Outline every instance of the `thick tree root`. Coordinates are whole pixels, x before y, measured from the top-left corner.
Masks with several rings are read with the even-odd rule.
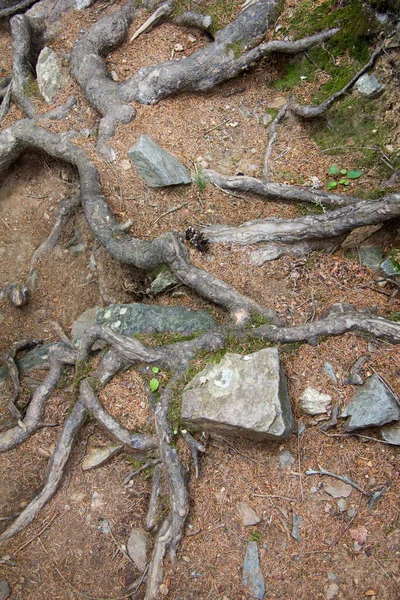
[[[272,201],[290,201],[310,203],[326,207],[344,206],[353,204],[359,200],[358,198],[349,196],[283,184],[269,182],[265,182],[256,178],[244,176],[225,176],[219,173],[209,169],[204,169],[203,173],[208,180],[213,184],[227,191],[233,191],[253,193],[267,198]]]
[[[370,59],[353,77],[342,89],[333,94],[322,103],[320,105],[314,106],[306,105],[308,106],[301,105],[293,101],[290,102],[290,110],[298,116],[307,119],[318,117],[325,113],[325,111],[329,109],[336,100],[344,95],[357,81],[374,63],[376,59],[385,48],[386,39],[373,53]],[[390,38],[394,32],[392,32],[388,37]]]
[[[16,407],[16,403],[19,397],[20,391],[20,384],[18,368],[16,363],[16,359],[18,352],[31,349],[43,343],[43,340],[24,340],[14,343],[3,358],[3,361],[7,368],[8,372],[13,384],[13,394],[8,404],[8,408],[13,418],[17,421],[22,421],[22,416],[20,410]]]
[[[104,409],[93,390],[87,378],[81,382],[80,390],[81,398],[90,414],[102,425],[121,442],[126,445],[132,450],[144,452],[150,451],[157,447],[157,442],[153,437],[138,433],[134,433],[126,429],[109,413]]]
[[[80,429],[84,423],[87,414],[87,410],[82,400],[79,399],[72,410],[71,414],[67,418],[53,454],[49,462],[45,478],[45,484],[43,488],[39,493],[27,506],[12,524],[0,536],[0,545],[27,527],[45,505],[55,494],[61,482],[64,473],[64,469],[72,450],[74,442]]]
[[[35,84],[34,73],[34,60],[32,46],[32,37],[33,33],[29,19],[24,15],[17,15],[10,20],[13,49],[13,64],[12,87],[12,98],[21,108],[26,115],[31,118],[35,116],[37,111],[34,105],[28,97],[29,93],[33,93]]]
[[[351,304],[339,303],[333,305],[319,320],[303,325],[292,327],[280,327],[264,325],[251,331],[253,336],[279,344],[297,342],[305,342],[313,346],[318,345],[318,338],[328,336],[338,336],[350,332],[366,333],[393,344],[400,344],[400,324],[381,317],[369,315],[367,311],[358,311]]]
[[[25,10],[34,4],[38,0],[21,0],[16,2],[12,0],[2,0],[0,3],[0,19],[3,18],[9,17]]]
[[[133,238],[126,238],[123,234],[123,227],[114,218],[102,193],[99,175],[95,166],[81,149],[74,146],[70,140],[71,134],[55,134],[37,125],[31,120],[22,120],[0,133],[0,173],[14,162],[25,149],[32,148],[42,149],[52,156],[76,166],[80,177],[81,191],[81,200],[87,221],[95,236],[114,258],[125,264],[129,264],[141,269],[151,270],[166,263],[182,282],[205,298],[222,306],[231,313],[236,322],[246,317],[254,311],[263,315],[277,323],[279,322],[274,311],[264,308],[236,291],[224,282],[196,267],[190,262],[188,252],[177,232],[165,234],[152,241],[143,241]]]
[[[162,390],[160,400],[157,405],[155,415],[155,422],[160,454],[167,477],[170,503],[170,511],[155,539],[152,555],[148,571],[145,600],[153,600],[157,595],[159,586],[163,578],[163,560],[168,551],[170,559],[174,565],[176,558],[176,552],[184,533],[184,527],[189,511],[189,501],[186,482],[187,477],[181,463],[176,449],[171,444],[173,437],[167,417],[170,398],[176,378],[172,377],[166,388]]]
[[[160,506],[161,482],[162,468],[160,464],[157,464],[154,469],[152,481],[152,490],[147,513],[145,520],[145,527],[147,531],[154,532],[156,531],[159,525],[159,515],[161,511]]]
[[[58,212],[54,226],[47,239],[36,249],[31,258],[29,271],[27,281],[28,281],[27,285],[28,289],[32,289],[32,285],[30,282],[32,281],[34,273],[34,266],[39,257],[45,253],[53,250],[58,243],[61,234],[65,226],[72,217],[74,216],[80,205],[80,198],[79,194],[75,194],[60,201]]]
[[[113,136],[119,123],[129,123],[134,117],[136,113],[134,109],[121,99],[119,92],[120,85],[112,80],[109,74],[103,57],[111,51],[117,48],[124,40],[135,14],[134,2],[129,1],[123,9],[101,19],[90,28],[76,43],[71,53],[71,62],[72,74],[84,91],[85,95],[90,103],[103,117],[100,123],[97,149],[107,160],[115,160],[115,154],[107,142],[109,138]]]
[[[361,226],[378,224],[400,216],[400,194],[393,193],[374,201],[358,201],[353,204],[319,215],[312,215],[295,219],[283,219],[279,218],[251,221],[237,227],[229,227],[220,225],[210,226],[202,230],[211,242],[231,242],[244,245],[262,242],[277,242],[281,244],[291,244],[311,240],[324,240],[344,235]]]
[[[49,355],[50,371],[43,383],[39,385],[35,391],[27,409],[24,418],[15,426],[0,434],[0,453],[5,452],[14,448],[25,441],[41,427],[42,423],[42,418],[46,402],[59,381],[65,364],[74,364],[76,359],[76,353],[71,348],[61,345],[55,345],[49,349]]]

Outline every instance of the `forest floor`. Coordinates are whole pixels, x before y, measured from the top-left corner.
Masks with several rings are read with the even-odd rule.
[[[395,600],[400,592],[399,448],[345,434],[341,424],[325,433],[319,429],[320,420],[302,414],[297,399],[308,385],[328,394],[344,408],[356,389],[342,382],[359,356],[368,356],[362,375],[380,374],[400,396],[400,350],[392,345],[349,334],[311,346],[282,347],[280,351],[296,421],[306,425],[302,436],[292,435],[282,443],[255,443],[210,438],[197,481],[192,473],[190,484],[190,513],[176,568],[167,568],[164,581],[170,600],[238,600],[252,597],[241,584],[244,555],[249,538],[258,542],[267,598],[327,598]],[[112,143],[119,157],[112,166],[95,154],[95,138],[80,136],[77,141],[97,163],[108,203],[121,222],[133,218],[132,235],[148,240],[165,231],[215,223],[238,224],[256,218],[276,216],[294,218],[311,209],[299,205],[266,201],[255,196],[233,197],[209,185],[202,189],[196,184],[161,190],[147,188],[127,159],[127,151],[145,132],[194,172],[199,162],[225,174],[243,173],[262,177],[262,164],[268,136],[261,114],[279,108],[289,93],[273,85],[285,74],[284,60],[265,61],[242,78],[227,82],[208,94],[182,94],[153,106],[136,106],[138,116],[128,125],[121,125]],[[132,465],[127,453],[94,471],[82,472],[81,463],[88,449],[111,442],[106,433],[89,421],[81,433],[61,489],[30,526],[0,550],[0,578],[9,581],[12,600],[62,600],[84,598],[121,599],[139,573],[117,546],[125,543],[132,528],[142,525],[152,485],[146,476],[138,476],[130,489],[121,484]],[[374,307],[384,317],[400,312],[400,298],[391,284],[379,288],[377,273],[362,264],[354,241],[330,255],[315,253],[299,260],[288,256],[256,268],[250,261],[251,248],[213,243],[207,255],[190,248],[192,261],[263,305],[273,308],[286,323],[296,325],[315,318],[334,302],[349,302],[360,308]],[[144,289],[147,284],[131,269],[123,268],[100,250],[81,213],[65,230],[59,246],[38,260],[39,281],[28,305],[20,310],[0,302],[1,352],[16,340],[33,337],[55,340],[50,321],[57,321],[68,334],[73,321],[86,309],[105,304],[99,292],[98,272],[103,271],[103,296],[118,302],[136,302],[139,298],[125,289],[130,282]],[[50,233],[60,200],[79,187],[73,171],[44,155],[27,152],[1,180],[0,244],[0,288],[8,281],[24,280],[32,253]],[[363,149],[332,157],[316,143],[312,125],[290,118],[282,125],[271,158],[271,181],[308,185],[315,176],[326,190],[329,165],[336,163],[342,168],[361,168]],[[19,512],[38,490],[60,427],[44,428],[19,448],[2,456],[0,464],[0,517]],[[184,56],[208,43],[204,35],[166,23],[131,44],[127,41],[107,58],[109,68],[122,81],[141,67],[170,59],[176,44],[182,44]],[[126,427],[141,427],[148,420],[147,381],[133,369],[117,376],[101,395],[102,402]],[[304,474],[320,467],[351,478],[366,490],[387,489],[372,511],[362,495],[353,488],[343,511],[325,489],[328,479]],[[64,16],[58,38],[50,47],[67,56],[79,34],[99,18],[99,3],[89,9]],[[74,82],[56,99],[59,105],[72,93],[79,101],[67,119],[48,125],[57,132],[95,127],[98,117]],[[383,121],[398,113],[399,96],[387,57],[381,57],[374,71],[388,88],[379,101]],[[220,324],[227,316],[182,286],[179,295],[162,295],[157,303],[210,309]],[[362,166],[363,176],[349,187],[353,196],[388,187],[379,168]],[[57,390],[46,407],[45,421],[62,423],[73,397],[68,388]],[[2,75],[11,71],[11,36],[4,22],[0,26]],[[243,527],[236,505],[244,499],[262,517],[259,525]],[[383,229],[369,239],[389,254],[396,232]],[[319,78],[298,82],[297,95],[309,102]],[[75,235],[86,244],[86,251],[73,257],[66,246]],[[292,512],[302,516],[300,543],[291,537]],[[288,467],[280,466],[279,453],[287,448],[296,460]],[[6,127],[24,115],[14,106],[1,126]],[[11,388],[1,390],[0,416],[7,421],[6,400]],[[26,395],[43,373],[34,372],[23,384]],[[323,368],[330,361],[339,379],[336,385]],[[102,518],[113,522],[112,535],[99,529]],[[98,269],[90,279],[89,261],[93,252]],[[399,127],[393,124],[392,145],[399,142]],[[367,539],[358,547],[355,543],[364,526]],[[143,20],[132,23],[128,39]],[[144,598],[142,588],[133,598]],[[117,3],[100,14],[115,10]]]

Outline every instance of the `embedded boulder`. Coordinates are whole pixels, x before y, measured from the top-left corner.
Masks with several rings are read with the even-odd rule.
[[[292,432],[294,423],[287,387],[286,378],[281,368],[277,348],[267,348],[250,355],[226,354],[218,364],[209,364],[191,380],[184,389],[182,396],[182,420],[186,425],[199,429],[230,436],[241,436],[256,441],[268,439],[283,439]]]
[[[135,166],[138,173],[146,182],[151,187],[161,187],[174,185],[191,183],[191,178],[186,169],[174,156],[160,146],[146,134],[142,134],[135,145],[128,150],[128,155]]]
[[[110,328],[115,332],[127,336],[132,336],[141,332],[176,332],[190,335],[199,331],[205,331],[216,327],[217,325],[214,319],[208,312],[200,310],[192,310],[182,306],[172,307],[147,305],[139,303],[131,304],[112,304],[105,308],[98,309],[96,313],[96,323]]]

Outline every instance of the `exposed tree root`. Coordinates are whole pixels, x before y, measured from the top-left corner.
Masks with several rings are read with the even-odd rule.
[[[162,3],[146,21],[143,25],[138,28],[131,37],[129,41],[131,43],[138,37],[143,33],[150,31],[154,27],[172,13],[173,5],[173,1],[169,0],[166,2]]]
[[[36,0],[22,0],[18,1],[12,0],[2,0],[0,3],[0,19],[8,17],[24,11],[38,1]]]
[[[79,194],[73,194],[73,195],[64,199],[60,203],[58,212],[54,226],[47,239],[36,249],[31,258],[28,279],[32,278],[35,264],[39,257],[46,252],[53,250],[58,243],[61,234],[65,226],[72,217],[73,217],[80,205],[80,198]],[[29,284],[27,287],[30,288]]]
[[[225,176],[210,169],[206,169],[202,172],[211,183],[225,190],[243,192],[254,193],[272,200],[279,201],[286,201],[305,202],[327,207],[344,206],[353,204],[359,199],[354,197],[295,186],[269,182],[265,182],[256,178],[244,176]]]
[[[386,39],[373,53],[370,59],[353,77],[342,89],[333,94],[322,103],[316,106],[308,106],[301,105],[293,101],[290,102],[290,110],[298,116],[307,119],[318,117],[326,112],[338,98],[342,97],[373,64],[377,58],[385,48]],[[394,31],[387,37],[389,38],[393,35]]]
[[[8,404],[8,408],[13,418],[17,421],[21,421],[22,417],[20,410],[16,407],[16,403],[19,397],[20,391],[20,385],[18,368],[16,363],[16,359],[18,352],[31,349],[42,343],[42,340],[24,340],[14,343],[3,358],[3,361],[7,368],[8,372],[13,384],[13,394]]]
[[[52,156],[76,166],[80,177],[81,191],[81,200],[87,221],[94,234],[112,256],[121,262],[135,266],[141,269],[150,270],[166,263],[179,279],[186,285],[207,299],[220,305],[230,312],[235,320],[240,321],[254,311],[278,322],[276,315],[273,311],[262,307],[255,302],[237,292],[227,284],[193,265],[190,261],[188,253],[179,235],[175,232],[165,234],[152,241],[142,241],[135,238],[126,238],[123,234],[123,226],[117,222],[109,209],[101,188],[99,175],[95,166],[81,149],[74,146],[70,140],[71,134],[55,134],[37,125],[31,120],[22,120],[0,134],[0,173],[14,162],[25,149],[32,148],[42,149]]]
[[[156,531],[159,525],[160,506],[161,480],[162,468],[160,464],[157,464],[154,469],[152,481],[152,490],[150,499],[148,509],[145,520],[145,527],[147,531],[154,532]]]
[[[264,159],[264,164],[263,173],[265,182],[268,182],[269,178],[269,162],[272,149],[274,143],[276,138],[278,125],[285,115],[288,107],[287,102],[279,111],[269,129],[269,139]]]
[[[273,247],[264,248],[266,260],[276,258],[285,252],[284,246],[297,245],[305,241],[319,244],[333,238],[337,240],[354,229],[362,226],[378,224],[400,216],[400,194],[390,194],[378,200],[372,201],[357,201],[350,205],[327,212],[321,215],[311,215],[295,219],[283,219],[277,218],[251,221],[237,227],[229,227],[221,225],[210,226],[202,230],[211,242],[231,242],[244,245],[262,242],[274,242]],[[260,261],[260,250],[256,259]]]
[[[29,19],[24,15],[17,15],[10,20],[13,48],[13,64],[12,87],[12,95],[13,99],[21,108],[26,115],[31,118],[35,116],[37,111],[34,105],[28,97],[28,94],[33,95],[35,82],[34,75],[34,61],[32,45],[32,30]]]
[[[24,418],[19,421],[18,425],[0,434],[0,453],[10,450],[14,448],[26,440],[42,426],[42,418],[46,402],[55,388],[64,369],[64,364],[74,364],[76,357],[75,352],[68,347],[57,345],[50,348],[49,355],[50,371],[44,381],[35,391],[27,409]]]
[[[382,339],[394,344],[400,344],[400,324],[381,317],[369,315],[367,311],[358,311],[352,305],[339,303],[334,305],[317,321],[294,327],[280,327],[264,325],[251,331],[254,336],[276,343],[306,342],[314,346],[318,344],[318,338],[326,336],[337,336],[349,332],[358,332],[367,333],[377,338]]]
[[[53,454],[49,462],[45,478],[45,484],[43,488],[38,494],[26,507],[12,524],[0,536],[0,545],[27,527],[33,520],[46,503],[54,496],[61,482],[64,473],[64,469],[72,450],[74,442],[80,429],[84,423],[87,413],[86,407],[80,398],[76,403],[66,420],[61,433],[59,437]]]

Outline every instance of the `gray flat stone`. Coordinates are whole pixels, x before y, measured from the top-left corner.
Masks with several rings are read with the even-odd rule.
[[[348,484],[339,480],[332,479],[324,485],[324,489],[326,493],[335,498],[347,498],[351,493],[353,488]]]
[[[57,93],[69,84],[70,79],[68,75],[68,71],[62,64],[61,58],[52,50],[48,47],[44,47],[39,55],[36,68],[37,74],[37,79],[39,90],[41,94],[47,103],[52,103]]]
[[[393,257],[389,257],[381,263],[380,268],[389,276],[396,276],[400,275],[400,268],[399,268],[397,263],[391,258]]]
[[[301,540],[300,527],[302,523],[303,520],[301,516],[293,512],[292,519],[292,529],[291,534],[294,539],[298,542],[302,541]]]
[[[295,461],[295,459],[288,449],[284,449],[280,452],[279,457],[279,461],[280,465],[286,468],[290,467]]]
[[[11,593],[7,580],[1,580],[0,583],[0,600],[5,600],[9,597]]]
[[[86,329],[96,324],[96,313],[99,307],[95,307],[84,311],[72,325],[71,330],[72,339],[76,339],[80,338]]]
[[[237,507],[239,513],[242,521],[243,526],[250,526],[258,524],[262,520],[259,516],[250,505],[246,502],[242,501],[243,502],[238,502]]]
[[[374,98],[380,95],[384,91],[385,87],[384,85],[380,84],[378,80],[375,75],[370,75],[366,73],[356,81],[355,86],[361,95],[368,98]]]
[[[82,463],[82,470],[85,471],[93,469],[102,465],[114,456],[124,447],[120,444],[116,445],[102,447],[92,448],[86,455]]]
[[[350,417],[345,426],[346,431],[351,431],[372,426],[381,426],[393,421],[400,420],[400,407],[394,395],[378,375],[374,374],[369,377],[364,385],[359,387],[352,399],[341,415],[343,417]]]
[[[383,440],[395,445],[400,445],[400,421],[385,426],[380,429],[380,433]]]
[[[189,382],[182,393],[182,420],[188,425],[200,429],[231,436],[242,436],[252,440],[283,439],[292,432],[294,424],[292,412],[287,390],[286,378],[280,366],[278,348],[268,348],[249,355],[226,354],[218,364],[209,364]]]
[[[243,585],[250,590],[253,595],[259,600],[263,600],[265,593],[265,586],[263,577],[260,566],[257,543],[250,541],[248,544],[244,561],[243,574]]]
[[[180,282],[176,276],[168,269],[164,269],[166,270],[161,271],[157,276],[152,282],[150,286],[146,291],[149,294],[154,295],[158,295],[168,291],[177,286]]]
[[[132,561],[135,563],[139,571],[143,573],[146,567],[147,563],[148,552],[149,546],[149,540],[147,535],[145,531],[141,528],[136,528],[132,530],[132,531],[127,542],[127,552]]]
[[[123,335],[130,336],[140,332],[160,332],[171,331],[189,335],[196,332],[208,330],[216,327],[216,323],[214,319],[208,312],[204,311],[191,310],[185,307],[177,307],[155,306],[138,303],[132,304],[112,304],[105,308],[98,309],[96,315],[96,320],[97,324],[109,327],[115,332]]]
[[[146,134],[142,134],[135,145],[128,150],[128,155],[135,166],[137,171],[150,187],[161,187],[180,184],[186,184],[191,183],[191,179],[185,167],[171,154],[162,148]]]
[[[299,399],[299,405],[302,411],[310,415],[314,415],[326,413],[329,409],[331,405],[331,397],[327,394],[322,393],[315,389],[311,387],[307,387],[302,394]]]
[[[369,245],[370,246],[364,246],[359,248],[358,252],[361,263],[366,266],[374,270],[378,270],[379,269],[384,257],[382,250],[378,247]]]

